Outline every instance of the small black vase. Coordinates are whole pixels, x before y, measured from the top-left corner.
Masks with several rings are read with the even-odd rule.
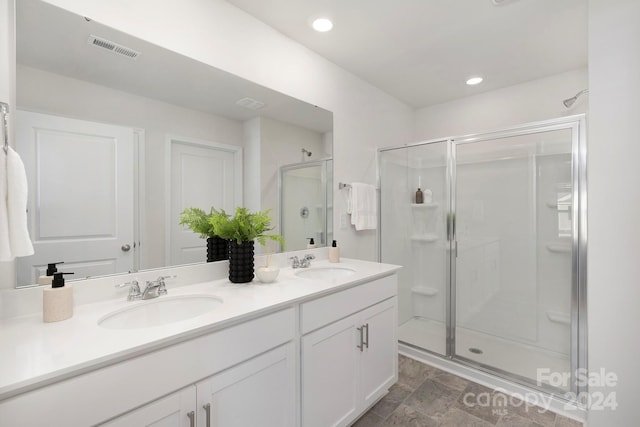
[[[228,241],[217,236],[207,238],[207,262],[211,262],[223,260],[227,260],[229,256],[228,255]]]
[[[246,241],[238,244],[236,240],[229,240],[229,280],[234,283],[247,283],[252,281],[254,277],[254,241]]]

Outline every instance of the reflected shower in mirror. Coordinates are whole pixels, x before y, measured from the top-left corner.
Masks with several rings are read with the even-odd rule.
[[[202,261],[206,260],[206,241],[179,224],[179,213],[186,207],[198,207],[208,212],[212,206],[231,212],[239,205],[255,211],[270,209],[274,225],[279,232],[278,174],[280,166],[300,162],[302,148],[313,153],[304,160],[311,162],[332,156],[332,112],[301,101],[38,0],[17,1],[17,87],[16,146],[27,167],[30,191],[29,208],[30,233],[36,248],[35,256],[21,259],[18,264],[18,286],[34,284],[49,262],[65,261],[63,271],[75,271],[75,278],[119,273]]]
[[[305,248],[312,238],[316,247],[323,247],[331,243],[333,233],[331,224],[332,214],[332,186],[333,162],[331,158],[321,160],[288,165],[280,167],[280,230],[286,242],[288,250],[300,250]]]

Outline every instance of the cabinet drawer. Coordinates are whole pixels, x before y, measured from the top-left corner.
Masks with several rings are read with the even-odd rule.
[[[332,322],[336,321],[393,296],[397,295],[397,277],[395,274],[385,277],[366,283],[305,303],[301,304],[301,333],[305,334]]]

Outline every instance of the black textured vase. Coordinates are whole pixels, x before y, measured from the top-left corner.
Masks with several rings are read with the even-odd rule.
[[[219,237],[215,236],[207,238],[207,262],[211,262],[223,260],[227,260],[229,256],[228,255],[228,241]]]
[[[247,283],[252,281],[254,277],[254,241],[243,242],[239,245],[236,240],[231,240],[229,243],[229,280],[234,283]]]

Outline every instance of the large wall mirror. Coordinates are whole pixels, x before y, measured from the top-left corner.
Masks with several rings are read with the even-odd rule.
[[[281,207],[291,205],[297,216],[301,210],[297,203],[281,203],[292,196],[280,194],[291,186],[279,185],[281,173],[303,163],[330,161],[332,154],[332,113],[92,21],[38,0],[17,1],[17,78],[16,147],[26,166],[29,183],[29,224],[36,255],[18,259],[18,286],[32,285],[45,270],[47,263],[65,261],[60,271],[73,271],[76,278],[118,273],[205,261],[205,241],[179,224],[179,212],[186,207],[221,208],[231,213],[238,205],[255,210],[271,210],[275,231],[281,234]],[[285,234],[286,250],[303,248],[309,233],[318,232],[318,243],[326,242],[333,229],[291,231],[291,239]],[[328,215],[326,192],[318,191],[318,200],[303,200],[311,215]],[[312,218],[314,224],[329,223],[326,218]],[[321,179],[332,179],[327,173]],[[333,183],[322,183],[330,189]]]

